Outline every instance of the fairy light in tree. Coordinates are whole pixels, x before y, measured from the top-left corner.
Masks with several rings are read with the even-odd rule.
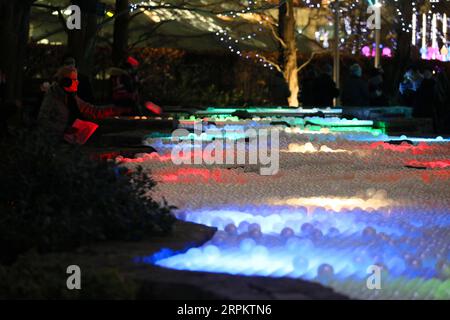
[[[449,49],[447,45],[447,16],[444,12],[442,24],[443,26],[443,33],[442,31],[443,36],[442,41],[443,39],[443,45],[441,49],[441,56],[443,61],[450,61],[450,56]]]
[[[422,46],[421,50],[422,58],[425,59],[427,58],[427,43],[426,39],[427,31],[427,18],[426,14],[423,14],[422,17]]]
[[[436,14],[433,14],[432,20],[431,33],[432,44],[431,49],[431,59],[435,60],[437,57],[436,51],[437,52],[439,52],[439,50],[437,42],[437,18]]]
[[[268,18],[265,14],[274,15],[267,9],[276,9],[275,1],[255,0],[240,1],[240,6],[218,15],[206,15],[202,13],[180,10],[163,1],[153,1],[144,1],[130,5],[130,11],[143,10],[148,10],[154,21],[159,17],[163,20],[188,20],[196,27],[204,28],[204,23],[208,23],[208,29],[224,47],[232,53],[244,58],[251,59],[250,55],[243,52],[246,45],[258,43],[257,38],[263,33],[267,33],[268,29],[266,23]],[[384,9],[393,13],[392,21],[393,25],[399,25],[402,32],[411,32],[412,45],[418,45],[422,36],[421,56],[431,60],[429,44],[434,48],[434,56],[438,59],[448,57],[447,26],[447,14],[438,14],[435,9],[441,1],[419,0],[411,0],[412,15],[407,20],[402,12],[404,5],[400,0],[389,1],[385,0],[379,0]],[[341,49],[354,54],[358,52],[365,46],[371,46],[373,34],[366,27],[366,13],[367,5],[373,4],[374,0],[340,0],[340,10],[343,27],[339,42]],[[326,16],[326,12],[334,13],[330,6],[331,0],[303,0],[296,3],[301,7],[313,10],[322,10],[321,17]],[[236,35],[236,30],[232,30],[233,26],[218,23],[217,18],[226,22],[233,22],[233,19],[241,19],[253,26],[253,31],[240,35]],[[397,48],[397,30],[393,28],[387,33],[386,40],[390,43],[383,46],[388,50]],[[329,46],[330,25],[325,25],[320,35],[320,45],[325,48]],[[270,69],[276,68],[262,56],[257,56],[257,62]],[[420,31],[420,16],[425,8],[429,9],[424,18],[425,24]],[[433,35],[433,13],[436,14],[436,31]],[[297,29],[298,34],[308,33]],[[433,41],[435,35],[437,43],[427,43]],[[433,38],[427,41],[427,31],[429,37]],[[439,27],[442,21],[442,29]]]
[[[249,53],[244,56],[244,54],[240,48],[240,45],[250,41],[255,40],[258,35],[256,34],[263,31],[263,22],[262,18],[268,21],[268,17],[259,18],[256,16],[253,20],[258,20],[257,25],[256,31],[242,35],[237,39],[233,37],[229,28],[222,28],[217,32],[215,34],[219,41],[224,43],[224,45],[230,52],[239,56],[243,58],[250,59]],[[255,15],[249,11],[255,10],[259,8],[263,8],[263,5],[254,0],[249,0],[246,7],[238,12],[233,11],[228,14],[224,15],[219,15],[219,17],[230,18],[235,19],[239,17],[243,17],[244,19],[250,15]],[[257,54],[255,56],[258,62],[263,65],[263,67],[273,70],[274,68],[270,63]]]
[[[443,15],[443,38],[444,44],[447,40],[447,15],[445,12]]]

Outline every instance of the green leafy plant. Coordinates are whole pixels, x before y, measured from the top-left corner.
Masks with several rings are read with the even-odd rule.
[[[12,263],[19,255],[35,248],[39,253],[63,251],[69,251],[79,246],[107,240],[138,240],[148,235],[169,233],[175,220],[171,212],[172,207],[165,204],[160,204],[150,199],[146,195],[155,184],[148,174],[140,170],[132,174],[123,174],[112,163],[93,161],[77,148],[70,146],[56,146],[43,134],[36,132],[20,131],[14,133],[14,138],[0,142],[3,156],[0,162],[0,174],[2,178],[0,193],[0,263]]]

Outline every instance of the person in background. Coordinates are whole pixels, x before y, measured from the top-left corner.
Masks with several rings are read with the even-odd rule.
[[[447,75],[444,70],[438,70],[436,75],[435,96],[435,112],[433,116],[434,120],[435,130],[436,133],[450,134],[450,81]]]
[[[39,112],[37,127],[57,142],[58,141],[63,141],[65,135],[76,135],[76,131],[72,125],[77,119],[82,120],[86,119],[95,120],[114,116],[129,112],[129,108],[109,107],[97,107],[86,102],[77,95],[79,82],[77,69],[72,66],[66,66],[59,69],[56,75],[56,82],[48,89]]]
[[[367,82],[362,78],[362,69],[359,64],[355,63],[350,68],[350,75],[347,79],[344,84],[342,95],[342,102],[343,106],[354,107],[361,107],[369,105],[369,91]]]
[[[409,107],[413,107],[417,95],[417,91],[421,84],[423,77],[415,66],[411,66],[405,73],[403,79],[399,86],[399,90],[401,97],[403,101],[403,104]]]
[[[333,70],[330,64],[326,64],[319,75],[314,82],[314,107],[330,107],[334,105],[333,100],[339,96],[339,91],[336,86],[336,84],[333,79],[332,74]]]
[[[432,118],[433,114],[435,99],[435,90],[436,82],[431,71],[427,69],[423,73],[423,79],[420,84],[417,90],[416,96],[413,103],[413,117]]]
[[[290,91],[287,83],[283,76],[280,72],[276,72],[278,73],[273,74],[270,79],[270,85],[271,100],[274,105],[279,106],[287,106],[288,104],[288,99],[290,95]]]
[[[90,80],[88,76],[83,74],[83,73],[78,72],[78,79],[79,83],[78,90],[78,96],[84,101],[89,103],[93,103],[95,102],[95,98],[93,92],[93,91]],[[77,67],[76,63],[76,59],[71,55],[70,54],[66,54],[63,58],[63,65],[61,66]]]
[[[372,68],[371,75],[368,81],[370,106],[388,106],[388,101],[384,93],[384,82],[383,77],[384,71],[380,68]]]
[[[314,107],[314,98],[315,94],[314,89],[314,85],[317,75],[314,66],[311,66],[306,68],[304,74],[301,79],[301,83],[299,100],[302,104],[303,107]]]
[[[134,57],[128,57],[121,67],[121,68],[110,68],[112,91],[112,101],[114,105],[131,108],[135,113],[142,114],[142,111],[139,90],[140,81],[137,72],[140,64]]]

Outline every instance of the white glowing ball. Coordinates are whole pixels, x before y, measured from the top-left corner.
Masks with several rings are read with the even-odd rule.
[[[307,272],[308,271],[309,263],[307,259],[302,256],[296,256],[293,260],[293,267],[296,273],[303,274]]]
[[[186,254],[187,256],[193,259],[198,258],[202,255],[202,250],[198,248],[192,248],[190,249],[186,252]]]
[[[241,241],[239,246],[241,251],[247,253],[252,251],[252,250],[256,245],[256,241],[250,238],[247,238]]]
[[[203,250],[204,254],[208,257],[212,258],[216,258],[220,256],[221,251],[220,250],[217,246],[213,245],[207,245]]]
[[[251,249],[251,253],[252,257],[257,258],[264,258],[268,256],[268,249],[265,247],[261,245],[257,245]]]

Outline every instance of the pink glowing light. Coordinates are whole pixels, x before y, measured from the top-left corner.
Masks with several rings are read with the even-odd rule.
[[[424,154],[429,153],[431,152],[433,148],[425,143],[419,143],[417,146],[409,144],[405,142],[404,142],[399,145],[394,145],[380,141],[381,142],[375,142],[369,145],[369,149],[378,149],[387,150],[391,151],[404,153],[405,152],[410,152],[415,155],[420,155]]]
[[[361,51],[362,51],[362,55],[368,58],[371,57],[375,57],[376,55],[376,49],[375,47],[371,48],[368,46],[364,46]],[[390,58],[392,58],[392,49],[388,47],[384,47],[382,50],[382,56]]]
[[[366,57],[370,57],[371,55],[371,50],[369,46],[364,46],[362,49],[362,54]]]
[[[383,48],[382,52],[382,56],[388,57],[391,58],[392,56],[392,50],[388,47],[384,47],[386,48]]]
[[[174,170],[165,170],[153,173],[155,180],[166,183],[221,183],[228,184],[226,183],[240,184],[248,183],[248,179],[238,174],[225,169],[214,169],[212,170],[200,168],[181,168]]]

